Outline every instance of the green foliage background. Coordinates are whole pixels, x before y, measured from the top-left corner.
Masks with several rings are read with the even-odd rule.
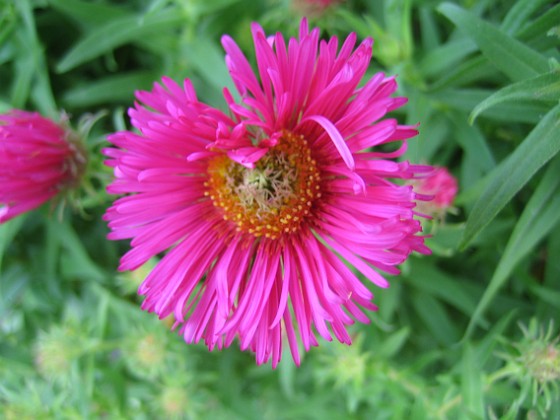
[[[305,355],[301,368],[295,367],[287,353],[276,372],[268,365],[256,367],[253,356],[234,347],[210,354],[203,345],[186,346],[169,328],[169,323],[140,311],[135,289],[150,267],[131,273],[116,273],[117,261],[128,245],[106,241],[107,228],[100,217],[113,199],[103,191],[112,173],[101,164],[106,133],[129,127],[125,109],[133,103],[135,90],[148,88],[163,75],[192,79],[201,100],[222,108],[221,88],[230,84],[219,39],[226,32],[251,56],[250,22],[259,21],[268,33],[279,30],[294,36],[302,12],[289,0],[189,0],[0,0],[0,113],[15,108],[35,110],[58,120],[62,109],[86,132],[90,159],[85,187],[72,201],[77,209],[47,207],[0,225],[0,418],[74,418],[405,419],[560,418],[559,382],[560,354],[554,344],[560,322],[560,55],[560,4],[550,0],[468,0],[445,3],[435,0],[349,0],[310,16],[311,24],[321,27],[323,35],[375,37],[374,57],[369,74],[381,71],[398,75],[400,93],[411,98],[398,117],[409,125],[421,122],[419,138],[411,141],[407,159],[449,167],[460,182],[455,214],[427,226],[434,256],[412,256],[386,290],[374,290],[380,311],[370,315],[372,324],[352,327],[355,343],[350,347],[325,342]],[[550,367],[551,377],[538,374],[541,366]]]

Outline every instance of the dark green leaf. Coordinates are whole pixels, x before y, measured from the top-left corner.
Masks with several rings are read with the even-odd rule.
[[[63,98],[64,103],[72,107],[81,107],[92,106],[110,102],[121,102],[132,103],[135,90],[148,89],[157,76],[154,72],[148,71],[142,71],[126,74],[124,73],[106,77],[102,79],[80,86],[74,88],[66,92]]]
[[[560,155],[549,166],[537,189],[527,204],[508,242],[507,246],[490,282],[478,304],[467,329],[466,335],[469,336],[479,319],[521,259],[531,251],[539,241],[545,237],[560,220],[560,171]]]
[[[112,51],[113,49],[129,42],[134,42],[140,39],[154,35],[161,31],[171,31],[174,27],[178,27],[184,20],[183,16],[175,9],[168,10],[144,16],[129,16],[112,20],[103,26],[97,27],[80,40],[63,58],[57,65],[57,71],[61,73],[68,71],[85,62],[105,53]]]
[[[531,15],[540,7],[547,3],[550,0],[520,0],[515,2],[504,19],[501,26],[501,30],[511,35],[515,34],[519,28],[523,26]]]
[[[500,166],[500,170],[495,173],[484,192],[475,205],[468,219],[461,246],[466,247],[482,229],[490,223],[498,213],[544,164],[557,154],[560,149],[560,105],[556,105],[539,123],[522,143]]]
[[[525,40],[529,40],[539,36],[545,35],[550,29],[559,25],[560,19],[560,3],[550,9],[542,15],[536,19],[530,24],[521,30],[518,34],[519,39]]]
[[[469,118],[471,123],[475,120],[478,115],[491,107],[505,102],[521,100],[533,100],[556,101],[560,100],[560,70],[556,70],[536,77],[532,79],[525,80],[508,86],[498,91],[479,104],[472,112]]]
[[[452,21],[462,30],[475,41],[482,52],[492,64],[514,81],[534,77],[542,73],[547,72],[549,68],[547,58],[504,33],[490,24],[480,19],[474,15],[451,3],[445,3],[437,7],[439,11]]]

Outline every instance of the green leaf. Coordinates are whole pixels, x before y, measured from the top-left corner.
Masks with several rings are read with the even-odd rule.
[[[546,286],[555,287],[557,286],[557,282],[560,277],[560,258],[547,258],[545,267],[544,280],[543,284]],[[560,255],[560,226],[557,226],[554,230],[549,237],[547,246],[549,255]],[[560,305],[560,299],[559,302]]]
[[[52,220],[48,220],[49,234],[57,234],[66,253],[62,255],[62,264],[63,274],[80,277],[84,276],[96,281],[101,281],[105,279],[105,274],[91,259],[77,234],[68,223],[62,223]]]
[[[469,293],[461,286],[462,282],[460,278],[450,276],[436,267],[423,260],[416,259],[411,261],[411,275],[407,276],[407,281],[419,290],[425,293],[438,298],[444,301],[466,315],[470,317],[476,307],[476,300],[474,294]]]
[[[450,87],[456,87],[465,85],[476,81],[492,79],[497,75],[501,76],[494,66],[490,64],[486,57],[479,55],[450,68],[446,73],[441,75],[430,87],[430,91],[438,91]]]
[[[560,292],[554,289],[551,289],[547,287],[540,286],[535,284],[536,285],[531,285],[530,290],[536,295],[543,301],[556,308],[560,311]]]
[[[236,92],[235,87],[224,63],[224,56],[222,50],[214,43],[207,39],[196,39],[196,41],[188,44],[184,52],[190,63],[193,66],[208,85],[214,87],[217,91],[221,92],[224,87],[228,88],[233,95]]]
[[[109,76],[93,82],[73,88],[64,94],[63,100],[66,105],[73,107],[84,107],[119,101],[129,103],[133,101],[135,90],[148,89],[157,76],[153,71],[140,71],[138,72]]]
[[[462,379],[461,384],[461,392],[463,403],[463,411],[467,418],[476,419],[485,419],[483,391],[484,387],[480,363],[475,356],[475,352],[469,342],[464,345],[463,356],[461,366]]]
[[[6,222],[0,224],[0,275],[2,272],[2,264],[3,256],[7,249],[9,245],[17,233],[21,228],[27,216],[27,213],[19,216]]]
[[[442,345],[448,346],[458,341],[460,337],[456,326],[452,321],[447,311],[440,301],[428,294],[417,290],[413,295],[412,302],[418,315],[430,331],[434,338]]]
[[[186,3],[187,9],[190,15],[196,18],[201,15],[208,14],[216,13],[225,8],[240,1],[241,0],[214,0],[210,1],[206,0],[192,0]]]
[[[530,40],[539,36],[544,35],[552,28],[559,25],[560,19],[560,4],[558,4],[533,21],[531,24],[524,28],[518,33],[518,37],[523,40]]]
[[[541,73],[547,72],[549,68],[547,59],[543,56],[522,43],[512,38],[490,24],[480,19],[474,15],[451,3],[444,3],[437,8],[443,14],[474,40],[487,59],[511,79],[516,81],[534,77]]]
[[[487,109],[498,104],[510,101],[527,100],[533,100],[556,101],[560,100],[560,70],[556,70],[527,80],[512,84],[498,91],[476,106],[469,118],[471,124],[479,114],[483,112]]]
[[[420,72],[425,76],[432,76],[454,69],[459,63],[463,62],[468,55],[477,50],[476,44],[471,39],[465,38],[461,38],[449,42],[428,52],[419,64]]]
[[[439,46],[440,42],[440,36],[432,8],[425,6],[421,6],[419,9],[419,19],[420,23],[419,27],[421,34],[421,40],[423,49],[429,51],[435,49]]]
[[[152,36],[161,31],[171,31],[175,26],[179,26],[184,20],[183,15],[174,9],[170,9],[157,13],[139,16],[129,16],[112,20],[106,24],[95,29],[90,32],[83,38],[64,56],[57,66],[57,72],[63,73],[72,69],[81,64],[108,52],[124,44]]]
[[[523,25],[532,14],[540,7],[548,2],[550,0],[518,0],[511,8],[504,19],[501,26],[501,30],[509,34],[515,34]]]
[[[560,220],[560,171],[560,154],[549,166],[537,189],[527,204],[508,242],[502,257],[489,284],[480,300],[467,328],[466,337],[470,336],[479,319],[521,259],[533,249],[539,241],[543,239]]]
[[[523,122],[536,124],[550,108],[549,104],[534,102],[515,102],[504,103],[501,107],[489,109],[485,117],[492,119],[509,122]],[[451,89],[432,94],[432,98],[442,102],[442,104],[447,105],[457,110],[469,113],[479,104],[488,97],[491,91],[486,89]]]
[[[96,2],[77,0],[49,0],[50,5],[55,9],[64,14],[80,25],[87,27],[92,27],[106,24],[109,16],[111,20],[126,17],[130,13],[121,8],[102,3]]]
[[[549,111],[516,150],[500,165],[500,169],[494,174],[484,192],[476,203],[468,219],[461,245],[463,249],[478,235],[480,231],[490,223],[499,212],[542,166],[558,153],[560,149],[560,104]]]
[[[486,173],[493,169],[496,165],[496,163],[491,150],[489,147],[485,138],[477,127],[469,126],[464,118],[463,114],[453,113],[452,119],[456,128],[456,138],[467,155],[469,155],[476,160],[477,167],[481,172]]]

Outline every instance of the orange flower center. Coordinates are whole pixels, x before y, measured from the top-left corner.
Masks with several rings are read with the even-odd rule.
[[[224,219],[235,223],[239,232],[243,231],[258,237],[262,236],[275,240],[282,234],[296,233],[304,219],[310,214],[314,201],[320,197],[320,175],[306,140],[301,136],[285,132],[274,147],[256,163],[254,168],[250,169],[231,160],[225,155],[214,158],[208,166],[209,180],[204,184],[208,189],[205,193],[222,213]]]

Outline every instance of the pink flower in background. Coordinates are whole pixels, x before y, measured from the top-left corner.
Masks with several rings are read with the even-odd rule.
[[[458,183],[454,176],[450,174],[448,170],[444,167],[434,167],[432,171],[426,174],[421,178],[415,180],[413,183],[416,193],[426,196],[431,199],[419,203],[418,212],[430,215],[442,215],[447,209],[451,207],[458,191]]]
[[[123,195],[105,213],[114,240],[131,239],[131,250],[122,258],[119,270],[134,270],[159,253],[165,254],[140,287],[139,293],[145,296],[142,308],[163,318],[174,314],[176,328],[188,343],[204,340],[209,349],[228,347],[237,336],[242,349],[252,349],[259,364],[271,359],[274,367],[280,361],[284,338],[288,342],[294,361],[300,363],[299,341],[305,350],[318,344],[317,335],[351,344],[346,327],[355,321],[370,322],[363,310],[376,310],[368,283],[387,288],[388,282],[376,269],[396,275],[396,265],[402,263],[412,251],[427,253],[419,222],[413,218],[416,196],[411,186],[399,186],[390,179],[408,179],[431,168],[394,160],[405,152],[407,139],[417,134],[415,127],[399,125],[395,119],[383,119],[387,113],[403,105],[407,99],[393,96],[398,84],[380,72],[359,86],[370,62],[373,40],[367,39],[356,47],[356,34],[351,34],[340,48],[336,37],[320,42],[318,29],[309,30],[303,19],[298,38],[286,42],[280,33],[268,38],[260,26],[252,25],[258,70],[255,74],[244,54],[229,36],[222,37],[227,66],[241,98],[240,103],[225,89],[229,114],[199,102],[189,79],[180,86],[166,77],[149,92],[137,92],[138,103],[129,112],[132,123],[140,132],[119,132],[108,137],[117,148],[106,148],[107,164],[114,168],[115,179],[107,191]],[[381,151],[380,144],[401,143],[390,152]]]
[[[320,14],[324,11],[331,6],[342,3],[345,0],[293,0],[293,7],[303,13],[311,15]]]
[[[71,188],[77,183],[85,162],[84,156],[75,144],[70,131],[37,113],[18,110],[14,110],[8,113],[0,115],[0,223],[7,221],[20,214],[38,207],[55,196],[64,189]]]

